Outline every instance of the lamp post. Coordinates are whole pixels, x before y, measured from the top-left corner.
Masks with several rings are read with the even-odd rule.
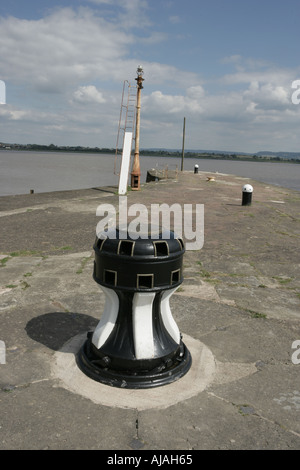
[[[137,78],[135,79],[137,82],[137,95],[136,118],[136,124],[135,145],[134,158],[131,175],[131,190],[140,190],[140,174],[141,176],[139,157],[139,150],[140,128],[140,119],[141,97],[141,89],[143,89],[142,83],[144,80],[142,77],[144,72],[142,67],[140,64],[137,69]]]

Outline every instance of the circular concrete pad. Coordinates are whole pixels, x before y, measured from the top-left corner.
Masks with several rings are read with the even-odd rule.
[[[183,340],[192,355],[192,366],[185,376],[172,383],[157,388],[138,390],[117,388],[102,384],[91,379],[82,372],[77,365],[75,356],[86,339],[86,333],[74,337],[65,344],[62,349],[55,353],[52,368],[52,375],[59,380],[59,385],[68,390],[91,400],[95,403],[111,407],[130,408],[140,410],[144,410],[154,408],[165,408],[196,395],[203,390],[213,381],[216,369],[215,361],[212,353],[209,348],[199,341],[192,338],[185,334]]]

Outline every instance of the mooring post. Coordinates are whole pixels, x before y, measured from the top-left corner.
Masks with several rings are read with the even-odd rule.
[[[252,201],[252,199],[253,187],[249,184],[245,184],[242,189],[242,204],[243,206],[247,206],[251,205]]]
[[[175,236],[173,231],[158,231],[157,238],[153,239],[148,234],[146,238],[132,239],[127,230],[118,229],[101,234],[96,238],[95,246],[94,280],[100,285],[106,296],[106,301],[103,314],[94,332],[89,332],[87,339],[78,355],[78,365],[85,374],[95,380],[111,386],[134,389],[155,387],[171,383],[187,373],[191,365],[191,355],[181,339],[181,335],[170,309],[169,299],[183,281],[182,270],[183,255],[185,250],[183,241]]]

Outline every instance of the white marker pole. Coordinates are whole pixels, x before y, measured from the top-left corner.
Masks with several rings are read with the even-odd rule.
[[[119,182],[119,187],[118,191],[119,195],[125,195],[127,192],[127,188],[129,172],[130,159],[132,140],[132,132],[125,132],[124,139],[122,155],[122,159],[121,166]]]

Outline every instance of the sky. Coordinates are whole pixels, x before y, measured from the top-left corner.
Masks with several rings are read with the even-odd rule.
[[[300,99],[300,91],[299,32],[300,0],[36,0],[12,0],[0,3],[0,84],[5,84],[6,102],[0,105],[0,142],[111,148],[116,148],[123,86],[135,87],[137,66],[142,65],[144,71],[141,107],[140,148],[156,148],[181,149],[184,117],[186,121],[185,149],[220,150],[236,152],[281,151],[300,152]]]

